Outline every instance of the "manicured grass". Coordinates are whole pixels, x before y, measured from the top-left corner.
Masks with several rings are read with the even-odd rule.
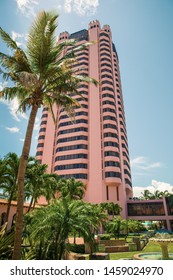
[[[134,256],[132,255],[139,254],[145,252],[161,252],[160,246],[156,244],[154,244],[151,242],[150,241],[142,251],[127,252],[115,253],[111,253],[110,255],[110,259],[113,260],[117,260],[123,258],[131,258]],[[168,247],[170,253],[173,253],[173,244],[170,244]]]

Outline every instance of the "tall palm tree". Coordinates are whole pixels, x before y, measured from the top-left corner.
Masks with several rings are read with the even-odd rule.
[[[86,187],[82,181],[76,181],[73,177],[69,179],[61,179],[58,184],[58,190],[60,193],[60,197],[64,197],[63,198],[67,197],[71,200],[74,199],[82,199],[84,195],[86,188]]]
[[[63,56],[64,47],[68,45],[75,45],[75,41],[69,41],[57,45],[55,33],[57,26],[57,21],[58,15],[50,12],[41,11],[32,24],[28,37],[26,52],[23,51],[10,36],[0,27],[0,37],[7,45],[11,51],[11,56],[0,52],[0,72],[4,79],[14,81],[14,86],[10,87],[6,87],[0,92],[0,96],[10,100],[17,96],[19,100],[19,110],[23,112],[30,108],[30,114],[26,131],[25,139],[20,160],[18,175],[18,187],[17,210],[13,259],[20,259],[21,253],[22,234],[23,226],[23,212],[24,190],[24,178],[30,149],[33,130],[36,117],[38,110],[42,105],[47,106],[52,114],[53,115],[52,107],[54,103],[65,108],[69,112],[72,105],[78,104],[68,93],[77,92],[77,86],[81,80],[98,84],[95,80],[85,77],[73,73],[72,63],[74,60],[74,52]]]

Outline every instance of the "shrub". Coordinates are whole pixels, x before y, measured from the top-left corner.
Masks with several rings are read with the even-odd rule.
[[[69,250],[76,253],[83,254],[85,253],[85,245],[83,244],[69,244]]]
[[[108,234],[101,234],[103,235],[99,235],[101,241],[102,240],[110,240],[110,235]]]

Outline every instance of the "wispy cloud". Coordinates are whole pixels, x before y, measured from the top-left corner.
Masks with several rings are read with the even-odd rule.
[[[5,127],[5,129],[12,133],[17,133],[21,130],[17,127]]]
[[[143,195],[141,194],[145,191],[143,190],[148,190],[152,193],[154,193],[156,190],[161,191],[163,192],[167,190],[168,192],[173,194],[173,185],[170,184],[165,182],[161,182],[156,180],[152,180],[151,183],[151,185],[144,187],[138,186],[134,186],[133,189],[133,196],[135,197],[139,197]]]
[[[27,115],[24,113],[19,112],[17,111],[19,106],[19,102],[16,96],[14,99],[9,101],[2,98],[0,98],[0,103],[1,103],[5,104],[8,108],[11,115],[12,115],[13,119],[19,122],[22,120],[20,119],[27,119]]]
[[[130,161],[132,169],[144,170],[148,170],[162,167],[164,165],[160,162],[157,162],[151,163],[147,158],[142,156],[139,156],[131,160],[131,163]]]
[[[34,128],[35,131],[38,131],[40,126],[40,118],[38,117],[36,117]]]
[[[34,7],[39,4],[38,1],[34,0],[16,0],[16,3],[18,8],[22,13],[23,14],[28,17],[31,16],[35,16],[35,14]]]
[[[12,33],[12,39],[16,42],[19,47],[21,46],[25,46],[26,44],[27,38],[27,34],[21,34],[14,31],[10,32]]]
[[[69,13],[74,12],[81,16],[88,14],[92,15],[95,14],[99,5],[99,0],[65,0],[64,7],[64,9],[65,13]]]

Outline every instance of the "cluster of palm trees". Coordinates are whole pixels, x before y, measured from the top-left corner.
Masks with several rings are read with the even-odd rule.
[[[167,197],[171,195],[171,193],[169,193],[166,189],[165,191],[161,191],[157,190],[153,192],[153,193],[148,190],[144,190],[144,192],[143,192],[141,197],[139,198],[142,199],[148,200],[153,199],[161,199],[163,197]]]
[[[41,165],[35,158],[30,156],[28,159],[28,164],[26,170],[24,182],[24,200],[29,201],[28,213],[32,209],[34,209],[37,201],[40,196],[45,196],[48,204],[52,198],[54,198],[57,186],[57,182],[59,178],[57,174],[50,174],[46,173],[47,168],[46,164]],[[8,223],[10,211],[11,204],[12,200],[17,200],[17,183],[18,173],[20,158],[14,153],[9,153],[2,159],[0,159],[0,187],[4,194],[7,198],[8,202],[7,206],[7,210],[5,218],[5,222]]]

